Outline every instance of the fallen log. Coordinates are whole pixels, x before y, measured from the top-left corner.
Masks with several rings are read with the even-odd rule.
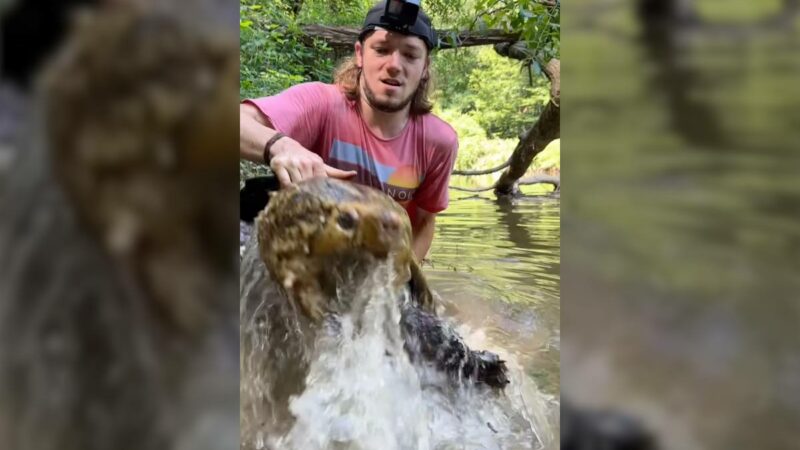
[[[464,30],[436,30],[440,40],[440,49],[445,49],[516,42],[519,38],[519,34],[506,32],[502,30],[468,31]],[[360,30],[356,28],[344,27],[334,27],[314,24],[302,27],[305,36],[309,42],[318,39],[322,40],[335,50],[351,49],[358,38]]]

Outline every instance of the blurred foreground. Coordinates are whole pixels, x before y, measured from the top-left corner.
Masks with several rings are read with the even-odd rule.
[[[75,2],[36,5],[38,10],[27,10],[21,2],[5,12],[3,37],[40,59],[37,63],[4,51],[0,112],[0,334],[0,449],[210,449],[238,447],[238,326],[236,233],[237,139],[238,30],[213,1],[198,5],[168,4],[128,6],[116,1],[69,20]],[[37,27],[43,17],[65,26]]]
[[[800,20],[797,1],[641,1],[573,2],[565,5],[562,81],[564,163],[562,280],[562,390],[579,405],[611,408],[640,417],[665,449],[795,449],[800,441],[800,385],[797,375],[800,364],[800,301],[800,226],[800,186],[795,179],[800,166],[800,86],[798,82]]]

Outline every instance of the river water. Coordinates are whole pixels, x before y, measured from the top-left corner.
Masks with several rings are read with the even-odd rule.
[[[450,208],[439,216],[434,244],[423,271],[444,305],[442,316],[463,336],[471,349],[497,352],[508,364],[511,381],[502,394],[469,386],[452,389],[442,375],[408,361],[399,336],[397,299],[386,290],[392,277],[380,268],[358,291],[361,297],[350,301],[367,305],[360,315],[344,315],[334,327],[313,328],[276,297],[275,286],[263,277],[263,266],[252,247],[243,256],[241,285],[242,311],[242,448],[335,449],[558,449],[559,375],[559,198],[533,197],[502,204],[488,198],[460,198],[454,193]]]
[[[499,202],[489,197],[473,197],[451,192],[451,205],[437,217],[437,230],[429,257],[430,263],[423,268],[432,286],[442,297],[448,314],[456,318],[478,343],[483,341],[504,356],[513,357],[527,376],[536,383],[540,392],[549,396],[557,403],[559,392],[560,338],[560,201],[558,197],[546,196],[525,197],[508,202]],[[550,416],[558,415],[557,407]]]

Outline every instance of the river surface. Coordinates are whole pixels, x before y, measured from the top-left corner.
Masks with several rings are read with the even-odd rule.
[[[538,411],[548,417],[548,439],[557,439],[559,410],[560,326],[560,199],[556,196],[531,196],[510,201],[498,201],[489,196],[478,197],[452,192],[450,207],[437,216],[436,235],[424,270],[433,288],[443,299],[447,314],[461,324],[461,331],[473,347],[492,349],[519,368],[527,379],[536,384],[542,405],[547,405],[545,411]],[[557,448],[554,440],[550,444]]]
[[[450,208],[438,215],[436,233],[425,271],[434,290],[439,293],[447,307],[447,314],[456,317],[460,323],[473,328],[494,346],[514,356],[543,393],[559,396],[560,323],[560,199],[550,196],[526,197],[509,202],[499,202],[489,197],[470,197],[451,192]]]

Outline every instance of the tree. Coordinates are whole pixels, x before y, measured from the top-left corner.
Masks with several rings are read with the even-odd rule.
[[[523,134],[509,160],[509,166],[502,174],[494,186],[494,192],[498,196],[519,194],[518,182],[532,162],[534,157],[546,147],[549,142],[560,137],[560,62],[558,58],[560,46],[560,2],[547,0],[527,0],[511,2],[488,0],[478,0],[478,8],[481,12],[473,22],[479,26],[499,26],[507,31],[517,33],[520,38],[518,42],[511,44],[497,44],[494,49],[505,56],[522,61],[532,72],[541,73],[547,77],[551,85],[550,93],[551,97],[535,124]]]

